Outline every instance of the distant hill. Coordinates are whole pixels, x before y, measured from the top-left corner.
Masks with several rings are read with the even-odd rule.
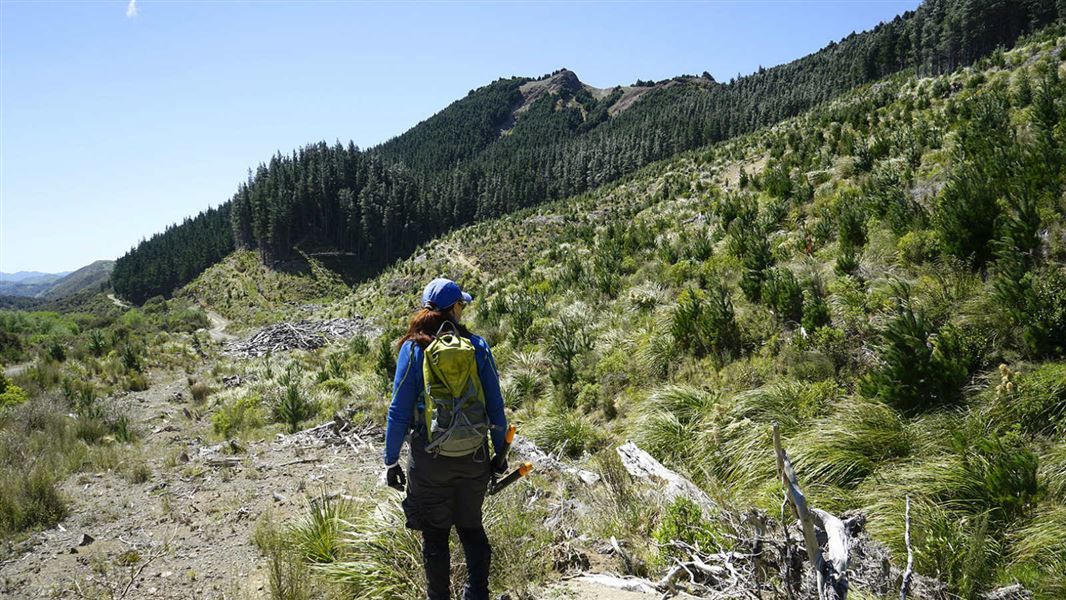
[[[49,273],[33,271],[20,271],[13,273],[0,272],[0,282],[8,282],[30,284],[48,281],[54,281],[70,273],[70,272]]]
[[[20,271],[13,273],[0,273],[0,295],[32,297],[48,289],[56,282],[71,272],[48,273],[33,271]]]
[[[73,272],[49,273],[30,271],[22,271],[14,273],[0,273],[0,296],[8,297],[5,306],[29,307],[40,303],[30,302],[20,302],[12,298],[36,299],[42,301],[56,301],[70,297],[85,289],[95,293],[107,285],[115,263],[113,260],[98,260]]]
[[[73,295],[83,290],[98,291],[107,284],[115,264],[114,260],[98,260],[69,274],[55,282],[52,286],[39,295],[46,300],[59,300]]]

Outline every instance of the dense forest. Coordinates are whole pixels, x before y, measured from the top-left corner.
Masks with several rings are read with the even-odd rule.
[[[236,247],[257,249],[267,263],[286,259],[294,249],[346,251],[368,268],[382,267],[441,232],[472,221],[502,215],[519,208],[580,193],[619,178],[648,163],[789,118],[857,86],[905,69],[933,75],[967,65],[1066,13],[1065,0],[933,0],[870,31],[850,36],[800,60],[721,83],[707,77],[680,77],[658,83],[628,109],[607,117],[619,93],[596,99],[578,84],[539,98],[515,119],[514,111],[522,101],[522,78],[503,79],[474,91],[403,135],[372,149],[321,143],[305,147],[288,156],[279,154],[253,172],[227,205],[205,212],[139,244],[117,262],[111,281],[122,296],[138,303],[181,286]]]

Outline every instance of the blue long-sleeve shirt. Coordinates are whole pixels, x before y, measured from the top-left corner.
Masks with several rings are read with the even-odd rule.
[[[416,405],[424,390],[423,365],[424,350],[417,344],[409,340],[403,344],[399,352],[393,386],[393,394],[388,413],[385,440],[385,465],[391,465],[398,461],[403,441],[411,427]],[[479,378],[483,389],[489,421],[494,426],[491,432],[493,447],[498,449],[503,446],[507,425],[497,369],[488,343],[479,336],[471,335],[469,339],[474,346]]]

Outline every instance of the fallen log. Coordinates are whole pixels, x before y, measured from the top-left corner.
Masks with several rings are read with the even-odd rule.
[[[658,484],[667,500],[672,500],[680,496],[689,499],[702,509],[706,516],[711,517],[716,511],[717,505],[707,494],[686,478],[667,468],[634,443],[630,441],[617,448],[617,452],[626,470],[636,479],[652,482]]]

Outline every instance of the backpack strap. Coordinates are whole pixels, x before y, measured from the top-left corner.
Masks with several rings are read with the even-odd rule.
[[[454,322],[450,319],[446,319],[441,325],[436,333],[435,337],[440,337],[442,333],[446,327],[450,327],[454,335],[458,336],[459,334],[458,330]]]

